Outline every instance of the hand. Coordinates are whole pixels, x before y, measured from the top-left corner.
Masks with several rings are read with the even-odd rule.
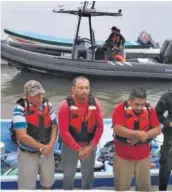
[[[80,150],[79,153],[79,159],[84,160],[88,158],[93,150],[93,146],[89,145],[87,145],[87,146]]]
[[[169,127],[172,127],[172,122],[170,122]]]
[[[148,138],[148,133],[144,131],[138,131],[138,137],[141,142],[145,142]]]
[[[117,47],[112,48],[115,50],[116,50],[120,49]]]
[[[139,140],[135,138],[131,138],[133,139],[127,139],[128,144],[130,144],[130,146],[133,146],[139,142]]]
[[[47,144],[49,145],[45,145],[45,148],[41,151],[41,155],[42,154],[45,156],[49,156],[53,150],[53,146],[55,146],[51,143]]]
[[[156,164],[153,162],[150,163],[150,168],[156,168]]]

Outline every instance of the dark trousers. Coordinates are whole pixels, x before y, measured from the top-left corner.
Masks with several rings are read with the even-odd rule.
[[[66,190],[72,190],[74,186],[74,179],[76,171],[77,164],[79,159],[78,154],[77,152],[67,146],[68,145],[63,144],[62,147],[62,156],[63,174],[63,189]],[[93,184],[94,176],[94,168],[95,162],[96,150],[93,150],[90,156],[86,160],[82,160],[80,161],[81,165],[82,180],[82,184],[81,188],[84,189],[91,189]]]
[[[167,189],[170,176],[172,168],[171,161],[172,163],[172,152],[170,152],[172,148],[172,139],[166,136],[164,136],[163,146],[162,144],[161,149],[161,154],[160,161],[159,178],[159,191],[166,191]]]

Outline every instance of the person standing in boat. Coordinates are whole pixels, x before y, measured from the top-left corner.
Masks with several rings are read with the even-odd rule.
[[[78,159],[81,163],[82,185],[82,189],[91,189],[92,187],[94,176],[94,169],[95,163],[96,147],[102,135],[103,131],[103,117],[102,112],[101,105],[98,99],[90,95],[90,85],[89,81],[86,77],[80,76],[73,79],[72,91],[72,95],[68,97],[61,103],[58,114],[58,120],[60,132],[60,136],[62,140],[62,162],[64,178],[63,179],[63,187],[65,190],[69,190],[73,189],[74,185],[74,180]]]
[[[13,113],[13,128],[15,132],[19,148],[18,153],[18,188],[25,190],[32,190],[36,188],[37,173],[39,173],[40,177],[40,182],[42,189],[50,189],[54,183],[54,178],[55,166],[53,148],[56,140],[57,134],[57,120],[51,103],[47,100],[44,97],[45,90],[39,82],[34,80],[30,80],[24,86],[25,98],[18,100],[14,108]]]
[[[168,183],[172,168],[172,91],[170,90],[169,90],[162,94],[162,95],[157,103],[156,107],[155,107],[158,118],[161,124],[163,124],[162,132],[164,136],[163,144],[161,147],[160,167],[159,172],[159,191],[166,191],[168,186]],[[164,116],[165,111],[166,112],[168,112],[167,116]]]
[[[128,100],[123,102],[116,106],[113,112],[112,118],[114,133],[115,134],[114,141],[115,145],[114,166],[114,176],[115,190],[120,191],[129,191],[131,186],[131,182],[135,174],[136,180],[136,190],[141,191],[147,191],[151,190],[150,167],[150,143],[152,138],[160,134],[160,124],[157,117],[155,110],[146,102],[147,95],[145,90],[141,88],[136,88],[131,91],[130,95]]]
[[[115,60],[119,61],[124,62],[124,49],[125,39],[118,28],[114,26],[110,29],[112,30],[110,35],[106,41],[105,42],[106,51],[105,52],[105,58],[106,62],[108,60]]]

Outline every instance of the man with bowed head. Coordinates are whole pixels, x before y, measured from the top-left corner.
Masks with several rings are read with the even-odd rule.
[[[63,188],[68,190],[73,189],[74,179],[75,174],[78,161],[79,159],[81,163],[82,183],[82,189],[88,189],[92,188],[93,181],[94,177],[94,167],[95,163],[96,147],[102,135],[103,131],[103,117],[102,112],[101,105],[98,99],[90,95],[90,85],[89,81],[86,77],[80,76],[73,79],[72,91],[72,95],[66,98],[61,104],[59,109],[58,118],[61,140],[62,138],[62,162],[64,178],[63,181]]]
[[[136,88],[131,91],[130,95],[128,100],[120,103],[114,110],[112,118],[115,136],[114,140],[115,144],[114,169],[114,181],[116,190],[123,191],[123,190],[128,191],[130,190],[131,182],[134,174],[136,178],[136,190],[143,191],[147,191],[151,190],[150,167],[150,143],[152,138],[160,134],[160,124],[157,117],[155,110],[146,102],[147,96],[146,91],[141,88]]]
[[[39,81],[33,80],[29,80],[24,86],[24,97],[17,101],[13,111],[13,121],[12,125],[14,141],[16,138],[16,142],[19,148],[18,153],[18,188],[26,190],[32,190],[36,188],[36,183],[38,172],[40,176],[40,183],[42,189],[50,189],[53,185],[55,180],[54,176],[55,166],[53,149],[56,141],[57,133],[57,121],[52,104],[45,97],[45,91]]]

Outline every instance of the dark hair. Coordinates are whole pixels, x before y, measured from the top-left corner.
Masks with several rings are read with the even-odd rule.
[[[120,29],[117,28],[116,31],[120,33],[121,32]]]
[[[132,89],[131,93],[130,91],[129,99],[132,100],[136,98],[144,99],[147,98],[147,94],[145,90],[142,88],[136,88]]]
[[[117,30],[117,27],[114,26],[110,29],[113,30]]]
[[[89,81],[86,77],[82,76],[77,76],[79,77],[74,78],[72,84],[73,88],[75,86],[77,81],[81,79],[82,80],[88,80]]]

